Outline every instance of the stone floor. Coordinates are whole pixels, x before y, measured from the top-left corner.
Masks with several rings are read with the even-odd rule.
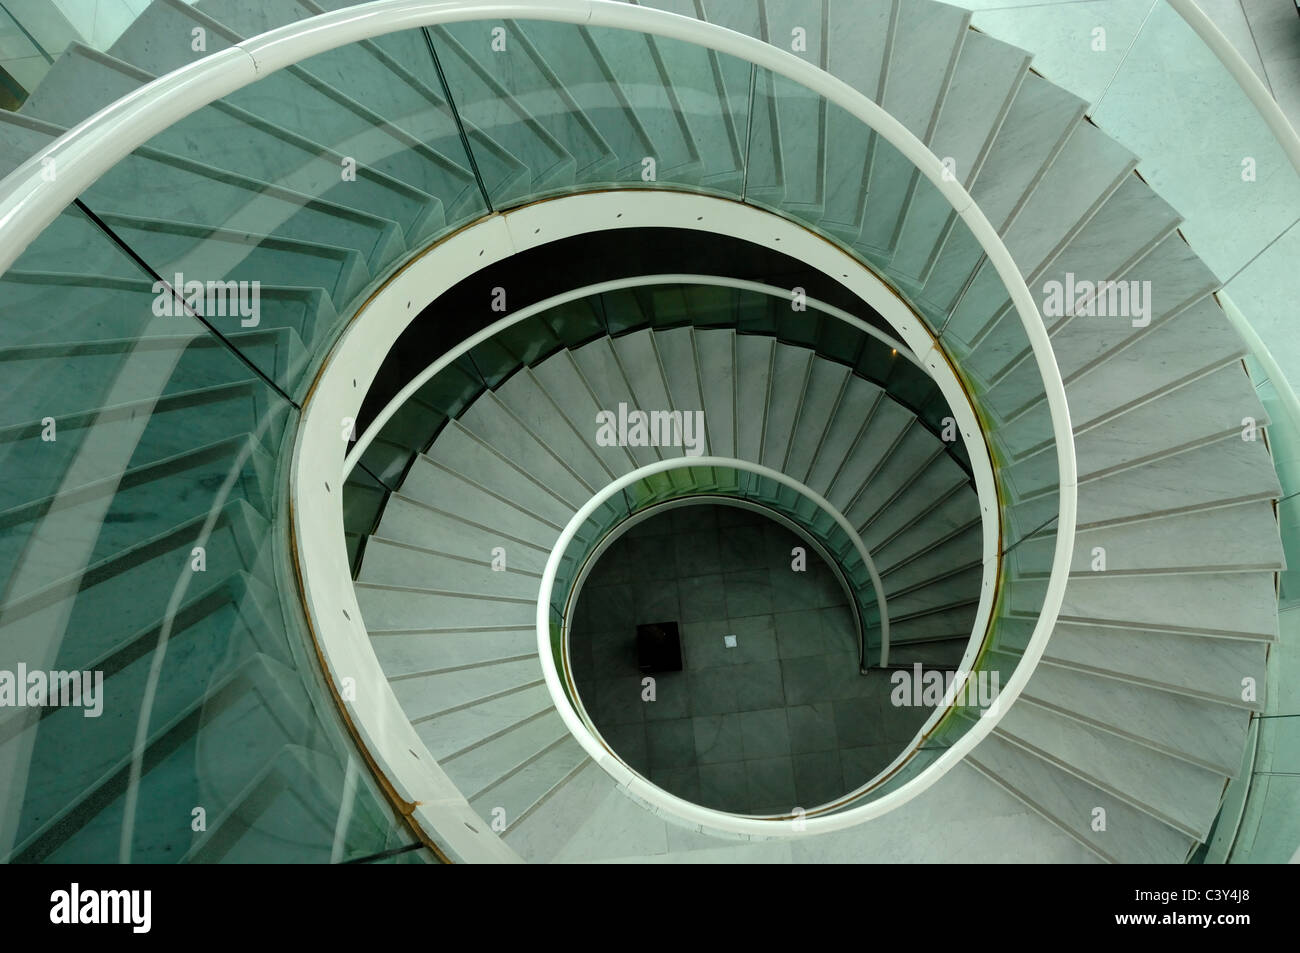
[[[569,643],[579,694],[600,733],[628,764],[665,790],[706,806],[740,813],[787,813],[795,806],[811,809],[861,785],[889,763],[914,735],[929,710],[891,706],[887,674],[860,675],[853,621],[844,595],[830,569],[810,550],[806,571],[793,572],[791,549],[804,544],[797,536],[757,513],[725,506],[697,505],[670,511],[636,526],[603,555],[584,586]],[[655,700],[644,702],[636,652],[635,625],[677,620],[682,638],[683,672],[656,675]],[[734,649],[724,645],[727,634],[737,636]]]

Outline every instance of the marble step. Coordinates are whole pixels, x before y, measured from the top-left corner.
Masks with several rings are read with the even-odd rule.
[[[192,844],[193,834],[186,826],[181,832],[158,808],[181,797],[196,803],[213,797],[223,804],[234,800],[290,743],[307,736],[306,699],[300,688],[294,689],[294,671],[265,655],[254,655],[233,671],[211,684],[206,694],[171,719],[152,727],[137,791],[138,804],[132,860],[143,863],[173,861]],[[130,749],[117,751],[117,760],[94,783],[64,800],[41,799],[46,812],[31,829],[21,831],[12,858],[18,862],[107,863],[119,861],[119,838],[76,836],[109,818],[119,819],[124,809],[132,760]]]
[[[1059,286],[1062,297],[1072,281],[1076,287],[1076,302],[1084,293],[1077,283],[1117,279],[1172,233],[1182,219],[1137,173],[1124,176],[1117,189],[1107,195],[1100,207],[1045,262],[1026,274],[1027,285],[1045,301],[1050,291]],[[1028,346],[1024,331],[1004,286],[991,266],[984,264],[953,313],[944,337],[953,340],[970,371],[983,380],[993,379],[1008,362]],[[1043,323],[1051,329],[1063,317],[1049,308],[1040,308]]]
[[[1286,566],[1271,502],[1257,501],[1208,510],[1183,513],[1079,531],[1076,535],[1071,572],[1075,575],[1179,572],[1280,570]],[[1017,550],[1026,566],[1050,564],[1056,540],[1054,534],[1025,541]],[[1104,568],[1092,568],[1100,556],[1105,558]]]
[[[879,102],[890,54],[891,30],[896,4],[890,0],[832,0],[826,4],[826,70],[873,101]],[[826,119],[826,140],[835,147],[827,150],[824,195],[825,210],[818,227],[847,242],[856,241],[861,234],[870,185],[869,175],[875,151],[891,148],[853,116],[840,108],[830,108]]]
[[[747,118],[743,100],[733,98],[739,90],[748,91],[749,67],[741,61],[700,48],[688,49],[681,43],[667,43],[656,40],[662,67],[668,83],[684,106],[683,113],[702,168],[700,185],[733,194],[739,191],[742,183],[746,148]],[[685,16],[696,17],[696,0],[645,0],[641,5]]]
[[[844,472],[834,491],[833,502],[838,502],[852,523],[862,527],[883,508],[890,506],[907,488],[909,481],[928,468],[938,454],[943,454],[942,444],[904,408],[898,406],[900,418],[906,421],[905,428],[888,447],[887,455],[874,463],[864,480],[855,488],[851,496],[840,491],[848,470]],[[875,439],[875,422],[881,418],[878,413],[865,439],[871,441]],[[869,458],[857,453],[854,461],[860,465]]]
[[[795,436],[795,428],[801,416],[813,366],[814,354],[813,350],[778,344],[774,353],[767,405],[765,428],[763,436],[761,464],[783,473],[787,472],[787,461]]]
[[[1276,639],[1277,625],[1272,572],[1248,573],[1187,573],[1156,575],[1100,576],[1094,574],[1070,577],[1059,616],[1064,621],[1266,641]],[[1013,597],[1012,607],[1019,611],[1040,601],[1039,586],[1023,584],[1020,594]]]
[[[1238,774],[1250,713],[1232,707],[1057,666],[1048,663],[1038,666],[1020,698],[1228,777]]]
[[[441,762],[502,734],[529,720],[553,711],[553,704],[539,670],[535,681],[466,706],[422,720],[415,728],[432,756]]]
[[[469,161],[459,137],[456,117],[451,113],[427,49],[405,47],[389,53],[379,41],[363,40],[312,56],[299,65],[299,75],[314,85],[327,85],[352,100],[364,104],[367,109],[463,169],[469,170]],[[474,165],[490,195],[504,197],[527,195],[534,186],[548,185],[548,174],[560,173],[552,184],[566,184],[573,180],[554,167],[563,164],[564,150],[552,147],[534,176],[528,154],[517,154],[485,133],[462,108],[460,118],[474,153]],[[196,7],[244,39],[323,12],[312,0],[273,0],[267,3],[251,3],[246,0],[203,0]]]
[[[508,567],[501,571],[493,571],[491,558],[473,559],[448,555],[437,550],[400,543],[374,535],[367,546],[366,560],[357,578],[358,582],[414,588],[423,586],[444,591],[499,593],[504,597],[525,598],[536,596],[539,579],[537,575]]]
[[[625,376],[624,369],[609,338],[602,337],[572,352],[572,363],[577,367],[582,380],[595,401],[596,413],[603,411],[619,415],[619,404],[626,404],[629,412],[633,410],[652,411],[654,407],[641,405],[632,385]],[[649,446],[627,446],[626,451],[635,463],[635,467],[645,466],[663,459],[660,448]],[[590,418],[593,436],[597,426],[595,415]]]
[[[372,274],[400,256],[405,247],[399,228],[394,222],[230,171],[145,146],[136,150],[97,180],[82,199],[96,213],[215,225],[357,251]],[[67,131],[65,127],[21,114],[1,113],[0,126],[6,133],[0,144],[0,164],[9,157],[24,158]],[[139,187],[141,180],[151,183],[146,191]]]
[[[965,607],[979,598],[983,575],[982,564],[963,568],[954,565],[948,572],[939,574],[926,581],[907,587],[897,586],[883,580],[892,624],[894,618],[905,620],[920,613],[931,613],[955,606]]]
[[[1224,776],[1161,753],[1149,747],[1097,729],[1038,706],[1013,704],[995,730],[995,735],[1070,772],[1198,840],[1205,838],[1216,812],[1225,782]]]
[[[909,560],[882,570],[877,560],[877,568],[881,575],[883,584],[888,588],[905,589],[925,582],[940,573],[956,568],[964,568],[974,565],[982,565],[983,527],[977,522],[966,529],[957,532],[938,544]]]
[[[7,476],[0,493],[0,509],[56,493],[65,474],[75,461],[79,472],[89,483],[121,473],[120,456],[103,448],[133,447],[129,464],[141,466],[167,459],[199,446],[206,446],[256,431],[260,419],[269,413],[259,385],[249,380],[210,386],[157,399],[138,400],[55,418],[56,441],[47,442],[35,439],[45,427],[39,420],[0,429],[0,467]],[[266,447],[278,431],[275,426],[261,443]],[[148,420],[142,431],[137,420],[142,416]]]
[[[663,373],[669,409],[682,414],[684,419],[689,415],[703,415],[691,419],[699,419],[703,426],[698,433],[693,429],[693,436],[701,453],[710,454],[709,423],[703,396],[700,369],[697,365],[695,337],[696,331],[693,327],[678,327],[654,332],[651,338],[657,362]]]
[[[776,79],[767,71],[756,71],[751,81],[751,70],[744,66],[728,71],[723,80],[729,101],[742,105],[745,117],[745,128],[740,137],[745,158],[745,193],[760,205],[779,206],[784,198],[783,184],[785,177],[781,144],[781,113],[777,106]],[[754,38],[766,40],[763,6],[753,0],[699,0],[694,11],[687,14]]]
[[[945,451],[935,456],[924,470],[915,477],[887,506],[881,507],[870,521],[858,530],[869,550],[875,551],[921,518],[923,514],[954,493],[964,500],[973,520],[979,516],[978,497],[967,475]]]
[[[868,420],[858,420],[860,428],[865,422],[865,429],[856,434],[845,455],[840,457],[839,464],[829,491],[823,491],[823,495],[835,506],[842,511],[854,502],[873,477],[914,430],[921,430],[912,414],[884,394]],[[833,453],[839,446],[828,441],[824,449]],[[916,454],[919,443],[908,442],[911,452]],[[911,437],[910,441],[921,441],[919,437]]]
[[[447,672],[533,657],[537,652],[537,637],[535,625],[495,626],[473,627],[467,619],[463,631],[422,632],[406,630],[390,633],[376,627],[368,627],[372,637],[371,644],[386,675],[391,679],[423,673]]]
[[[542,752],[570,736],[566,725],[553,709],[537,717],[527,720],[496,736],[439,763],[464,796],[472,799],[490,787],[524,768]]]
[[[590,50],[608,71],[609,82],[615,85],[651,147],[644,155],[656,158],[656,180],[696,184],[706,168],[692,128],[686,114],[699,108],[699,95],[717,91],[712,85],[701,90],[679,89],[672,84],[666,61],[685,56],[679,42],[619,29],[598,28],[585,31]],[[563,54],[566,60],[572,60],[579,52],[570,44]],[[563,67],[552,64],[557,71]]]
[[[502,502],[521,506],[551,527],[562,528],[577,507],[569,500],[582,499],[583,488],[559,462],[541,455],[548,452],[532,435],[523,431],[497,407],[485,405],[494,399],[485,395],[462,419],[447,426],[423,456],[436,470],[449,472],[475,484]],[[433,471],[418,460],[412,467],[412,474],[433,476]],[[570,499],[559,497],[551,487],[557,484]],[[420,491],[414,498],[437,502]]]
[[[359,47],[345,47],[278,70],[226,96],[225,101],[278,128],[316,140],[356,160],[357,167],[367,166],[442,202],[448,222],[460,222],[483,211],[483,203],[452,116],[412,90],[423,105],[395,107],[408,116],[386,116],[371,106],[394,108],[394,97],[409,84]],[[234,46],[245,37],[215,18],[186,3],[158,0],[122,34],[111,49],[113,55],[156,73],[165,72],[158,60],[179,65]],[[220,10],[252,25],[263,15],[234,0],[222,1]],[[193,51],[193,44],[176,42],[178,37],[189,37],[196,28],[205,32],[206,51]],[[504,158],[479,143],[483,164],[490,169]],[[338,88],[311,70],[318,64],[345,85]],[[398,124],[401,119],[410,120],[412,112],[420,121],[414,132]],[[378,86],[391,87],[387,93],[373,89]],[[421,135],[436,131],[426,142]]]
[[[562,88],[586,117],[614,157],[608,174],[612,180],[641,182],[644,157],[655,157],[658,146],[631,100],[632,95],[640,95],[641,89],[625,90],[619,81],[615,65],[610,62],[594,34],[613,32],[595,30],[564,24],[533,20],[516,22],[507,27],[507,50],[512,39],[520,50],[512,56],[528,54],[543,64],[557,87]],[[668,152],[659,178],[671,180],[670,172],[675,154]]]
[[[486,789],[470,800],[471,806],[489,823],[498,817],[504,821],[506,834],[523,821],[549,797],[561,791],[566,783],[591,759],[572,736],[566,735],[550,747],[542,751],[533,759]]]
[[[897,7],[890,36],[890,55],[879,103],[927,146],[932,140],[942,103],[952,81],[970,20],[970,12],[942,4],[902,4]],[[905,211],[915,168],[896,148],[882,145],[872,156],[866,211],[857,246],[892,256]]]
[[[152,654],[164,625],[169,626],[169,652],[155,686],[152,720],[155,725],[168,724],[202,700],[213,684],[259,652],[286,663],[289,649],[273,632],[273,598],[265,585],[242,571],[194,587],[166,624],[161,619],[137,632],[106,655],[92,661],[89,670],[107,670],[98,703],[106,713],[119,712],[123,717],[85,718],[81,706],[54,708],[15,731],[13,721],[4,724],[2,745],[23,745],[35,737],[38,746],[64,755],[55,764],[39,758],[29,782],[43,797],[29,804],[33,814],[45,814],[92,787],[133,747],[139,708],[155,662]]]
[[[492,33],[480,22],[471,21],[431,27],[430,32],[448,88],[460,114],[529,166],[536,186],[545,187],[565,180],[587,183],[611,180],[619,159],[590,118],[532,44],[520,32],[508,32],[505,52],[494,48]],[[399,51],[387,50],[402,61]]]
[[[772,409],[769,403],[769,395],[772,382],[776,348],[775,339],[754,335],[737,335],[735,339],[736,370],[735,379],[735,398],[737,457],[750,462],[761,462],[766,420]]]
[[[56,494],[22,503],[0,512],[0,574],[7,578],[16,572],[21,561],[39,565],[57,563],[59,550],[84,549],[92,563],[109,559],[208,512],[211,502],[206,487],[228,485],[227,499],[243,500],[263,517],[270,517],[270,488],[274,466],[273,457],[245,433],[205,446],[193,447],[167,458],[127,469],[92,482],[75,485],[76,469],[66,475]]]
[[[890,636],[891,646],[947,641],[965,641],[971,637],[977,606],[974,602],[968,605],[924,613],[910,618],[895,618],[891,611]]]
[[[630,448],[622,446],[601,446],[595,441],[599,424],[598,413],[607,409],[616,411],[617,407],[609,408],[594,393],[582,374],[572,352],[566,350],[560,352],[543,362],[531,371],[540,390],[544,392],[555,409],[562,415],[579,439],[588,445],[599,459],[604,469],[617,477],[632,471],[639,465]]]
[[[930,144],[931,150],[943,160],[951,160],[951,175],[964,186],[969,186],[987,156],[999,128],[1029,67],[1028,53],[974,30],[967,30],[949,88],[943,100]],[[941,240],[955,214],[939,190],[918,177],[907,205],[891,264],[893,270],[909,277],[924,280]]]
[[[1126,802],[1045,760],[1007,742],[995,734],[982,741],[967,759],[968,763],[1070,835],[1087,849],[1110,863],[1183,863],[1196,842],[1186,834],[1136,809]]]
[[[847,367],[821,358],[814,358],[802,399],[785,465],[785,473],[802,482],[807,480],[814,461],[826,437],[832,420],[849,384],[850,372]]]
[[[102,291],[99,300],[86,310],[74,310],[42,330],[13,328],[18,333],[0,346],[0,357],[13,390],[25,393],[24,403],[10,402],[0,414],[0,428],[29,424],[19,416],[38,407],[40,418],[79,419],[104,405],[117,406],[237,383],[250,383],[269,416],[281,417],[287,407],[257,377],[258,372],[283,383],[296,378],[305,365],[305,349],[297,328],[312,334],[318,324],[332,322],[333,311],[323,293],[307,289],[266,289],[258,330],[226,330],[226,344],[189,316],[154,316],[150,282],[93,276],[67,283],[61,274],[10,273],[0,284],[0,301],[38,307],[56,306],[62,295],[70,309],[94,299],[97,284]],[[240,321],[236,318],[214,318],[216,324]],[[248,364],[230,352],[236,347]],[[279,427],[268,421],[270,435]]]
[[[439,552],[474,560],[491,559],[494,548],[504,548],[508,567],[539,574],[543,571],[550,553],[550,546],[559,535],[558,530],[547,542],[532,542],[507,535],[494,523],[476,523],[459,514],[406,498],[399,492],[390,496],[375,534],[390,540],[418,546],[436,545]]]
[[[209,166],[306,195],[399,224],[407,243],[416,243],[442,229],[445,219],[439,199],[366,163],[358,162],[355,181],[343,181],[339,171],[346,154],[346,142],[321,142],[313,132],[299,133],[265,120],[232,101],[219,100],[160,131],[148,144],[150,149],[203,162]],[[25,103],[25,113],[63,126],[74,126],[81,118],[138,89],[173,67],[150,61],[149,72],[112,55],[72,46],[48,73],[39,90],[41,96]],[[166,54],[174,48],[189,50],[189,41],[172,39],[149,45],[147,55]],[[162,0],[149,9],[163,7]]]
[[[969,478],[945,448],[945,444],[923,427],[917,426],[912,429],[920,432],[910,436],[867,486],[845,515],[872,544],[887,537],[956,487],[969,482]]]
[[[1248,443],[1234,435],[1212,444],[1199,447],[1080,483],[1078,490],[1078,529],[1085,530],[1107,525],[1224,506],[1251,501],[1276,499],[1282,494],[1269,456],[1258,443]],[[1059,508],[1055,492],[1016,503],[1016,515],[1023,526],[1040,526]]]
[[[1034,274],[1052,254],[1065,246],[1084,224],[1131,175],[1137,164],[1136,157],[1088,121],[1075,126],[1060,152],[1055,155],[1026,200],[1002,233],[1003,240],[1022,274]]]
[[[1230,436],[1260,438],[1260,429],[1268,425],[1269,417],[1240,365],[1231,364],[1087,428],[1075,428],[1075,448],[1079,481],[1089,480],[1147,461],[1151,461]],[[1008,477],[1023,495],[1058,483],[1056,455],[1051,446],[1020,459],[1008,468]]]
[[[390,679],[390,684],[407,717],[416,725],[451,712],[470,708],[490,699],[520,691],[540,681],[542,676],[537,657],[512,659],[465,669]]]
[[[993,226],[1001,231],[1082,118],[1086,103],[1031,71],[1024,78],[969,191]],[[958,224],[943,242],[921,293],[922,297],[946,311],[952,309],[972,272],[979,264],[982,251],[968,230]]]
[[[694,333],[695,352],[711,455],[731,457],[736,455],[736,422],[735,391],[736,385],[735,336],[731,331],[698,329]]]
[[[1052,663],[1181,694],[1253,711],[1261,711],[1268,644],[1244,640],[1207,637],[1142,629],[1060,622],[1055,628],[1043,658]]]
[[[932,508],[872,551],[872,557],[882,573],[926,555],[951,538],[972,528],[981,526],[978,502],[973,510],[968,498],[959,492],[937,501]]]
[[[830,105],[826,100],[782,78],[774,78],[771,83],[759,86],[775,100],[754,112],[755,127],[774,114],[776,128],[765,132],[777,141],[780,152],[780,207],[788,214],[805,221],[817,222],[825,212],[827,165],[836,147],[828,137]],[[794,52],[800,59],[824,69],[828,65],[829,47],[824,30],[824,14],[819,3],[809,4],[800,0],[766,0],[762,5],[761,28],[762,38],[771,45]],[[755,128],[751,131],[758,140],[764,134]],[[763,182],[749,179],[762,188]]]
[[[432,620],[454,620],[458,627],[475,628],[506,627],[526,627],[536,616],[536,598],[505,597],[489,588],[486,592],[439,591],[426,588],[408,588],[357,582],[354,588],[368,629],[376,631],[409,631],[420,628]]]
[[[580,431],[559,408],[536,374],[524,367],[496,390],[495,398],[529,435],[541,438],[551,452],[584,488],[600,488],[620,474],[607,468],[594,439],[596,426],[593,416],[590,427]]]

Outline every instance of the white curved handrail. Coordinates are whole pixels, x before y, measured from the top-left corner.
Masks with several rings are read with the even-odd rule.
[[[736,288],[788,299],[791,290],[748,280],[709,275],[675,274],[635,276],[608,280],[561,293],[529,306],[484,328],[442,355],[408,382],[385,406],[360,436],[344,460],[343,479],[347,478],[369,446],[395,414],[430,380],[464,354],[515,324],[544,312],[568,303],[607,292],[663,284],[689,284]],[[885,343],[914,365],[924,368],[917,356],[901,342],[846,311],[812,298],[806,298],[808,308],[828,314]]]
[[[0,271],[6,270],[28,245],[69,203],[129,153],[178,119],[278,69],[341,46],[404,29],[483,19],[540,20],[634,31],[711,49],[780,75],[822,97],[861,121],[910,161],[946,199],[971,232],[1011,295],[1044,385],[1056,443],[1060,492],[1056,550],[1040,613],[1019,664],[999,696],[1003,711],[1019,696],[1044,651],[1065,595],[1077,521],[1077,474],[1072,429],[1062,379],[1036,302],[1004,242],[972,197],[925,144],[877,103],[809,62],[755,38],[690,18],[607,0],[533,0],[529,2],[472,2],[468,0],[380,0],[296,22],[253,38],[162,77],[96,113],[22,164],[0,183]],[[839,829],[895,808],[931,786],[994,728],[1002,712],[980,720],[919,776],[867,805],[827,818],[808,819],[800,828],[807,833]]]
[[[758,464],[730,457],[702,456],[667,459],[646,465],[613,480],[589,499],[569,520],[552,549],[542,575],[537,603],[536,622],[539,658],[547,688],[562,720],[588,755],[631,794],[690,823],[734,833],[772,834],[773,822],[710,809],[675,796],[643,779],[600,741],[595,726],[570,701],[552,651],[550,621],[552,591],[564,553],[588,519],[612,497],[632,485],[657,474],[692,467],[728,468],[754,473],[794,490],[832,517],[838,526],[847,534],[868,570],[881,612],[881,667],[888,665],[889,621],[884,588],[868,549],[843,514],[820,494],[784,473]],[[856,815],[860,821],[859,808],[834,817]],[[800,823],[811,824],[816,818]]]
[[[1271,130],[1298,173],[1300,173],[1300,136],[1267,88],[1242,55],[1194,0],[1166,0],[1170,5],[1215,55],[1234,78]]]
[[[694,467],[713,467],[734,469],[754,473],[794,490],[830,516],[849,538],[868,570],[877,602],[881,609],[882,645],[880,667],[887,667],[889,650],[889,621],[883,584],[868,550],[855,529],[838,509],[820,494],[788,475],[759,464],[731,457],[713,456],[688,456],[658,461],[636,469],[616,479],[597,492],[570,520],[553,547],[541,580],[538,600],[539,640],[547,636],[549,629],[541,625],[543,610],[548,607],[559,563],[571,541],[590,515],[614,495],[629,486],[659,473]],[[543,653],[549,654],[549,641]]]

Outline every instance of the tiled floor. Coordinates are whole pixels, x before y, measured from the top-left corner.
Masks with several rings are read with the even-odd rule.
[[[806,572],[793,572],[791,550],[803,541],[763,516],[731,507],[693,506],[671,511],[635,527],[604,554],[584,587],[571,636],[571,658],[580,694],[601,735],[635,769],[669,792],[710,807],[741,813],[788,813],[794,806],[812,808],[859,786],[883,768],[915,734],[928,710],[891,706],[887,674],[860,675],[852,617],[833,573],[810,551]],[[656,676],[654,701],[644,701],[634,639],[637,623],[679,621],[684,671]],[[734,649],[724,646],[728,634],[737,636]]]

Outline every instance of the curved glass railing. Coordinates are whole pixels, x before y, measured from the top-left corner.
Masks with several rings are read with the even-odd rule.
[[[1300,345],[1292,317],[1300,289],[1300,176],[1292,155],[1223,58],[1240,56],[1229,42],[1217,53],[1197,32],[1175,5],[1166,0],[1090,8],[1062,6],[975,11],[973,25],[1034,53],[1036,69],[1088,102],[1091,120],[1139,158],[1138,173],[1184,218],[1179,230],[1275,360],[1287,387],[1300,386]],[[1214,835],[1195,859],[1213,862],[1255,858],[1286,862],[1300,837],[1294,821],[1300,800],[1294,757],[1297,741],[1293,729],[1300,704],[1287,688],[1294,680],[1278,673],[1300,635],[1290,570],[1280,574],[1279,598],[1282,650],[1270,652],[1271,679],[1262,716],[1256,719],[1242,773],[1229,787]],[[1295,499],[1293,419],[1277,396],[1275,374],[1250,353],[1244,358],[1269,416],[1268,437],[1284,495],[1277,507],[1281,536],[1291,567],[1300,548]],[[1258,833],[1252,850],[1236,846],[1239,823]],[[1080,56],[1075,41],[1057,44],[1057,37],[1091,37],[1091,53]],[[1259,787],[1246,812],[1247,791]]]
[[[432,444],[447,423],[460,415],[474,400],[524,368],[535,366],[562,349],[575,349],[601,336],[615,337],[648,328],[658,330],[685,327],[734,330],[740,333],[771,337],[780,342],[808,348],[818,356],[850,368],[853,374],[882,388],[891,399],[913,413],[924,428],[941,440],[946,451],[968,474],[971,460],[963,440],[953,440],[951,408],[936,381],[882,337],[875,337],[810,303],[806,311],[792,311],[787,296],[722,285],[639,282],[556,305],[523,319],[465,350],[406,399],[368,442],[344,486],[345,524],[354,574],[359,568],[366,536],[376,527],[390,493],[399,487],[414,460]],[[458,331],[467,339],[475,328],[469,324]]]
[[[815,544],[841,582],[852,605],[859,642],[859,668],[864,672],[878,662],[882,645],[881,604],[862,542],[809,494],[756,471],[734,467],[686,465],[649,475],[613,494],[577,528],[562,555],[550,594],[552,646],[571,703],[578,703],[568,662],[568,632],[583,578],[622,525],[630,519],[672,502],[690,499],[696,502],[740,500],[785,518]]]
[[[565,193],[612,188],[685,189],[725,196],[794,217],[877,271],[915,309],[965,386],[989,444],[1001,502],[999,555],[1049,528],[1063,501],[1048,396],[1019,313],[969,225],[901,152],[835,105],[746,61],[676,40],[554,23],[507,21],[503,29],[512,69],[485,69],[498,35],[480,24],[402,30],[313,55],[181,116],[100,175],[27,246],[0,278],[1,431],[0,550],[8,577],[0,610],[0,667],[101,672],[113,718],[87,719],[68,707],[18,711],[3,718],[5,776],[21,794],[0,823],[0,855],[26,860],[335,859],[379,855],[412,836],[376,793],[323,682],[289,558],[283,464],[317,367],[337,335],[394,271],[444,237],[493,211]],[[51,69],[0,138],[0,171],[8,172],[88,115],[137,90],[154,75],[229,49],[244,28],[209,29],[204,46],[153,43],[139,19],[104,54],[80,51],[76,70]],[[999,560],[999,598],[976,665],[1012,671],[1046,600],[1050,555]],[[84,181],[94,128],[0,186],[0,202],[22,195],[0,247],[6,257],[43,195]],[[806,179],[822,142],[803,119],[858,135],[864,151],[835,149],[823,179]],[[900,188],[862,190],[864,154],[876,179]],[[389,471],[375,463],[371,491],[382,492]],[[902,248],[936,247],[936,257],[898,254]],[[247,57],[225,56],[230,71],[247,70]]]

